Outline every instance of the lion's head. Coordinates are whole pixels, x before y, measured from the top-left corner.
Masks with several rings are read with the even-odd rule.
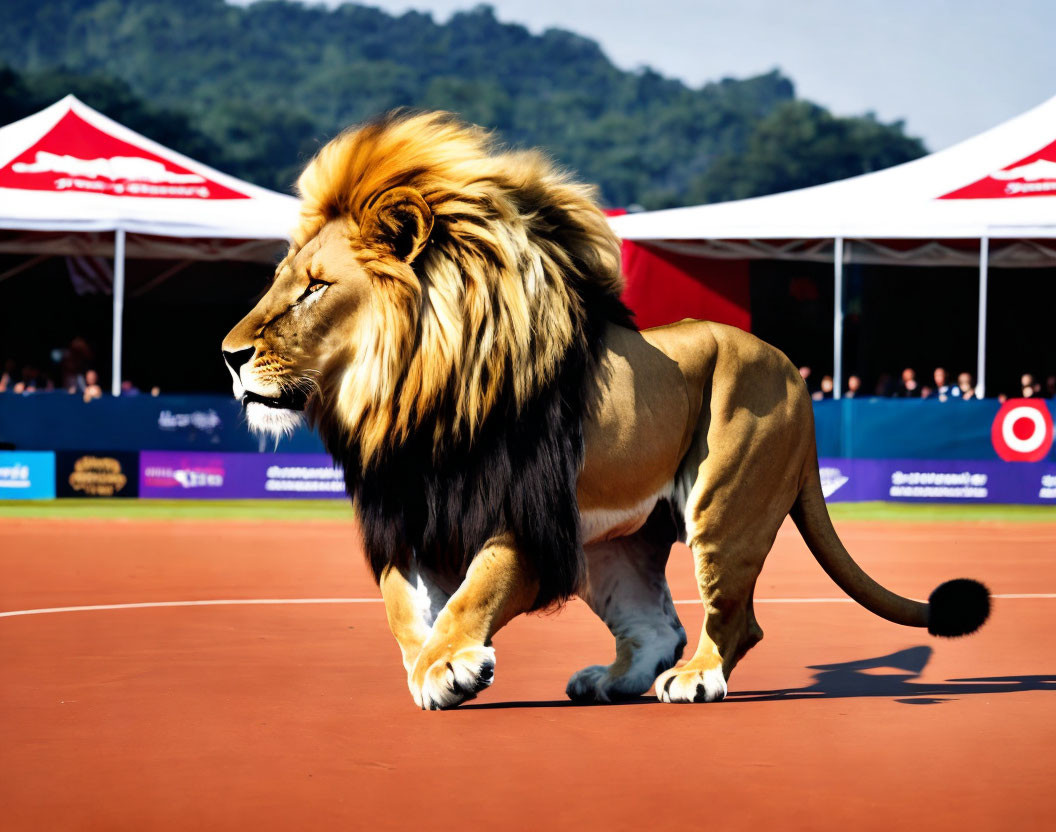
[[[472,436],[507,388],[519,405],[550,380],[581,325],[583,289],[618,295],[621,286],[618,243],[586,187],[572,183],[539,152],[496,151],[487,133],[441,113],[395,113],[334,138],[308,165],[297,184],[303,199],[300,226],[267,294],[224,340],[223,348],[234,379],[234,394],[243,399],[252,428],[277,434],[291,427],[307,401],[329,416],[358,444],[364,465],[389,443],[401,441],[428,421],[438,442],[448,436]]]
[[[357,446],[363,466],[417,429],[428,428],[436,442],[471,438],[507,392],[518,407],[553,379],[563,357],[583,329],[584,296],[617,296],[621,287],[618,243],[588,188],[572,182],[538,152],[497,150],[487,133],[442,113],[411,114],[396,112],[334,138],[309,164],[297,183],[303,200],[300,223],[268,293],[223,341],[223,350],[253,428],[278,434],[292,427],[305,407]]]
[[[293,427],[304,409],[341,467],[356,503],[368,559],[377,578],[388,565],[405,566],[411,557],[457,575],[489,539],[508,533],[529,552],[540,581],[539,606],[568,597],[582,572],[576,485],[583,453],[582,417],[593,397],[605,330],[611,323],[631,325],[620,299],[619,247],[589,188],[572,182],[539,153],[500,150],[485,132],[445,114],[394,113],[333,139],[310,163],[298,182],[303,201],[301,221],[268,293],[222,344],[250,422],[257,430],[276,433]]]

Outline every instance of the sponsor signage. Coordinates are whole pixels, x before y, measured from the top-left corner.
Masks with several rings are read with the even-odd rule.
[[[1036,462],[1045,458],[1053,444],[1053,420],[1043,400],[1020,398],[1006,401],[999,410],[992,424],[991,441],[999,457],[1008,462]]]
[[[830,502],[882,501],[1035,504],[1050,504],[1056,506],[1056,462],[1038,462],[1028,465],[1014,465],[1000,461],[821,459],[823,493]]]
[[[57,497],[125,498],[139,496],[139,454],[135,452],[86,452],[61,451],[56,453],[55,485]]]
[[[216,199],[246,199],[247,195],[213,181],[145,148],[117,138],[91,124],[71,110],[64,114],[43,137],[0,169],[0,187],[26,190],[92,193],[118,197]]]
[[[56,496],[55,483],[55,453],[49,452],[0,451],[0,500],[19,499],[51,499]]]
[[[329,456],[313,454],[271,454],[144,451],[140,455],[139,478],[140,497],[175,499],[280,499],[342,498],[346,492],[342,471],[335,468]]]
[[[987,199],[1056,196],[1056,140],[1038,151],[970,184],[939,197],[939,199]]]
[[[157,423],[159,430],[169,432],[193,430],[211,434],[215,433],[222,427],[223,421],[214,408],[203,410],[196,410],[188,412],[173,411],[169,409],[163,409],[158,415]]]
[[[847,465],[840,460],[828,460],[826,465],[820,466],[820,471],[821,483],[824,497],[828,500],[850,481],[849,476],[843,472]],[[839,463],[843,463],[843,468]]]

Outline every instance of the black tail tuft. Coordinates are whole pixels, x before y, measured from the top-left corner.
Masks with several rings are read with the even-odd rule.
[[[964,636],[975,632],[988,618],[990,611],[990,592],[982,583],[974,580],[961,578],[945,582],[936,588],[929,597],[928,620],[928,630],[931,635],[950,637]]]

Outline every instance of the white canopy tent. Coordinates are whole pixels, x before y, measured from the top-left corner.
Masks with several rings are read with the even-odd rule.
[[[202,260],[228,259],[271,262],[297,220],[298,199],[243,182],[175,152],[111,120],[70,95],[38,113],[0,128],[0,232],[0,252],[45,254],[100,254],[114,257],[112,394],[119,395],[121,380],[122,326],[126,256]]]
[[[981,396],[985,390],[987,272],[989,264],[1012,267],[1056,266],[1056,96],[1027,113],[947,149],[889,169],[815,187],[758,198],[613,217],[609,222],[620,237],[683,253],[708,257],[830,261],[834,263],[835,294],[834,359],[835,396],[839,398],[842,380],[843,266],[847,262],[932,265],[975,265],[979,268],[978,383]],[[979,240],[978,249],[965,247],[962,240]]]

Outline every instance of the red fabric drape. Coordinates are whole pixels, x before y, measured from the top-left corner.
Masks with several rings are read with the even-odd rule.
[[[626,240],[622,245],[623,267],[627,282],[622,300],[634,312],[637,325],[643,329],[689,318],[704,319],[732,325],[750,332],[751,325],[748,260],[724,260],[677,254]]]

